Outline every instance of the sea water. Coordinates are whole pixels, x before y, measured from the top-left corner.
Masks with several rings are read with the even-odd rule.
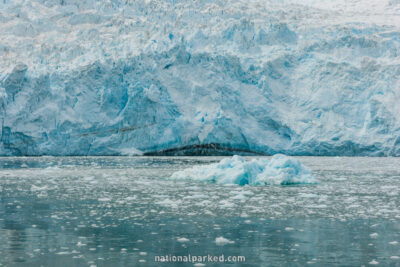
[[[270,186],[228,185],[182,179],[174,180],[169,178],[174,172],[195,166],[219,162],[221,157],[28,157],[0,158],[0,266],[220,266],[221,262],[155,262],[155,257],[166,256],[232,256],[245,256],[245,262],[230,262],[231,266],[357,266],[365,265],[400,266],[400,158],[335,157],[297,157],[301,162],[310,168],[318,183],[310,185],[285,186],[277,185]]]

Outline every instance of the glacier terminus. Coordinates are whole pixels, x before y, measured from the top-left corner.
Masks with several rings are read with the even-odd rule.
[[[400,156],[400,0],[281,1],[201,1],[57,0],[1,0],[0,10],[0,156],[27,155],[140,155],[261,154],[316,155]]]

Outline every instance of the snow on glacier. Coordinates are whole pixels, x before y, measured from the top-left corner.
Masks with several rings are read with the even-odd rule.
[[[173,149],[179,154],[180,149],[206,145],[233,153],[250,152],[262,154],[284,153],[294,155],[400,155],[400,2],[395,0],[286,1],[203,1],[173,0],[166,1],[92,0],[3,0],[0,5],[0,155],[127,155],[149,153]]]
[[[284,185],[307,184],[313,184],[318,181],[313,177],[312,172],[297,159],[280,154],[276,154],[269,160],[264,158],[254,159],[250,161],[246,161],[241,157],[236,155],[231,158],[224,158],[218,163],[206,165],[200,165],[173,173],[170,179],[184,180],[189,179],[189,180],[213,182],[218,184],[259,185]]]

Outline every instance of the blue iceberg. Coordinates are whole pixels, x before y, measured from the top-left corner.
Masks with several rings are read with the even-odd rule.
[[[224,158],[218,163],[207,165],[201,165],[179,171],[172,174],[171,178],[179,180],[190,180],[211,182],[219,184],[258,185],[284,185],[307,184],[314,184],[318,182],[313,176],[311,170],[305,166],[297,159],[280,154],[276,154],[269,160],[265,158],[254,159],[247,161],[243,158],[236,155],[231,158]]]

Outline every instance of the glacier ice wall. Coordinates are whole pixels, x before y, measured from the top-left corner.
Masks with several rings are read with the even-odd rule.
[[[400,0],[281,1],[196,1],[62,0],[1,0],[0,6],[0,155],[103,155],[211,153],[218,154],[266,154],[283,153],[293,155],[400,155]]]

